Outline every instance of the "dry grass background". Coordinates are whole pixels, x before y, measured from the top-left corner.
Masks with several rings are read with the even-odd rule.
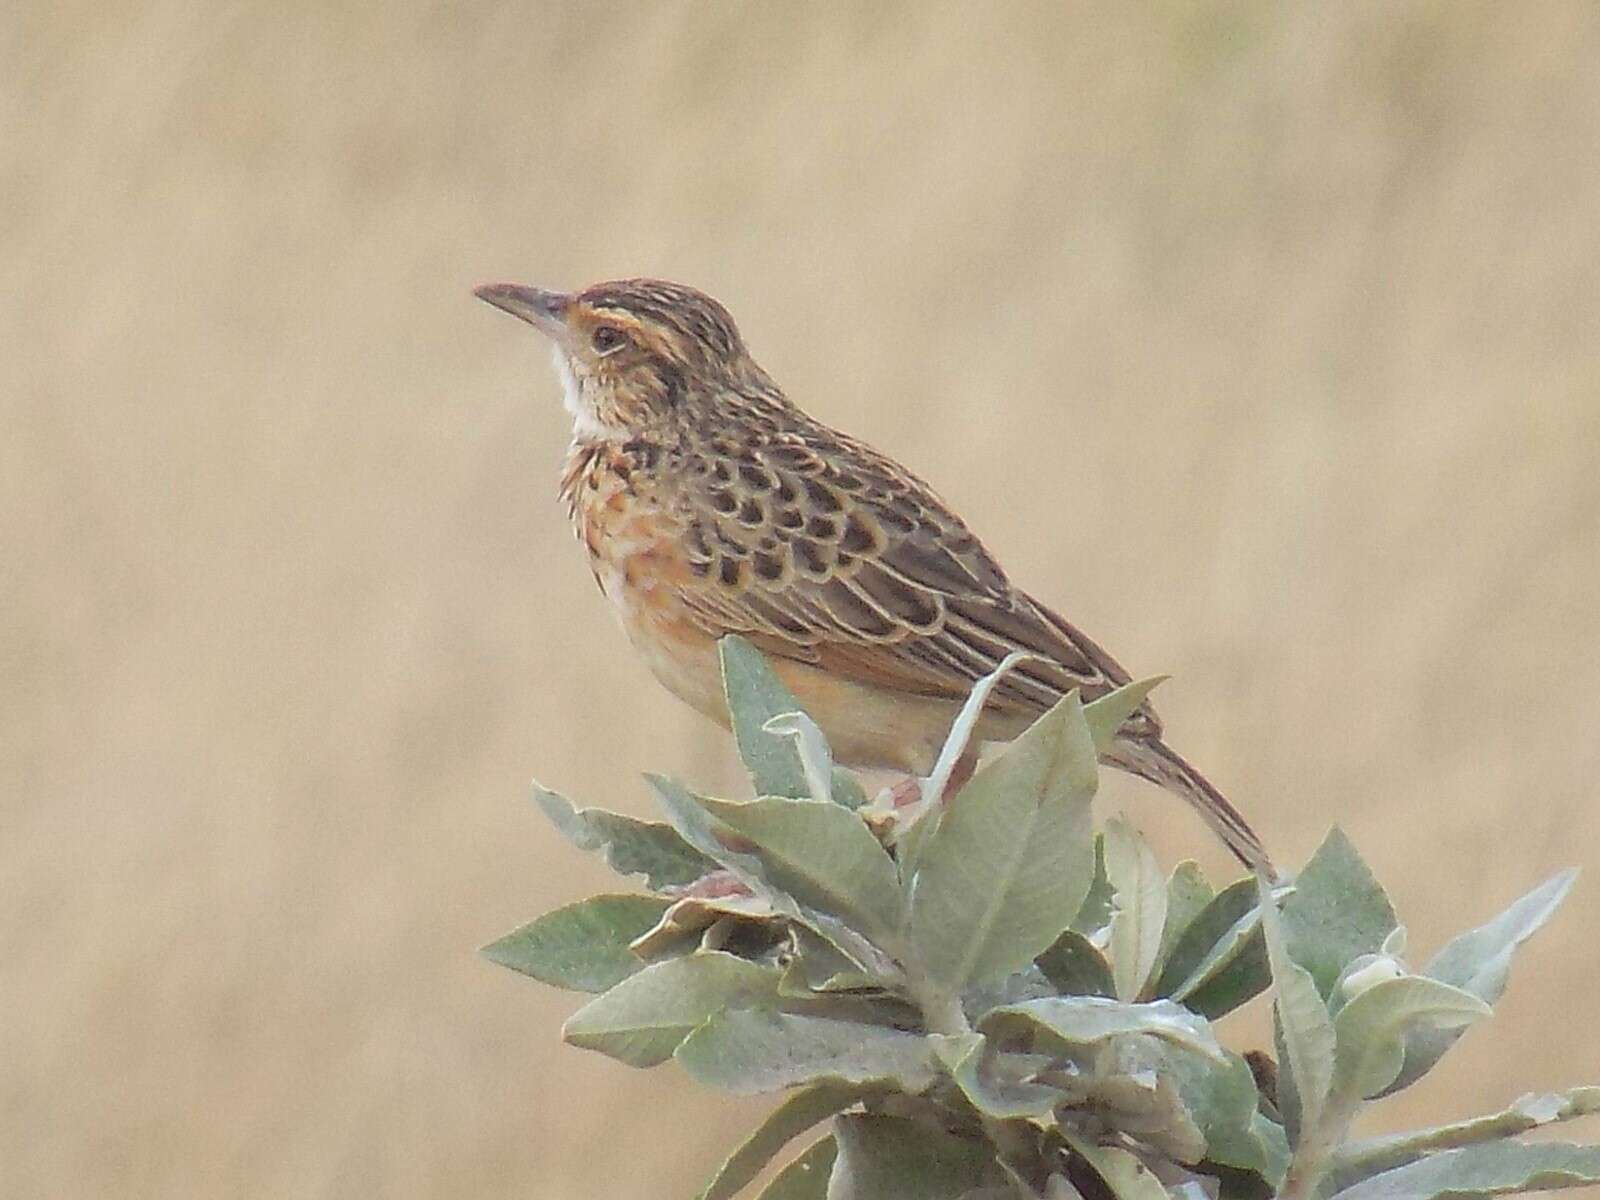
[[[685,1196],[755,1109],[557,1046],[556,1024],[575,1002],[484,964],[478,943],[603,881],[523,800],[532,774],[582,800],[644,810],[641,768],[731,781],[727,743],[646,680],[600,605],[552,496],[565,430],[542,345],[467,293],[488,277],[571,285],[629,272],[681,277],[727,300],[766,365],[817,413],[888,447],[944,489],[1024,583],[1059,604],[1139,672],[1172,671],[1162,703],[1177,744],[1228,787],[1290,864],[1340,820],[1390,884],[1420,953],[1564,863],[1600,867],[1600,411],[1600,73],[1600,11],[1585,3],[843,6],[11,3],[0,20],[0,494],[4,552],[0,638],[1,1193],[8,1196]],[[1494,1034],[1472,1034],[1433,1081],[1389,1106],[1383,1122],[1466,1113],[1529,1088],[1597,1076],[1597,870],[1526,955]],[[1172,859],[1190,848],[1223,867],[1188,815],[1139,784],[1107,783]]]

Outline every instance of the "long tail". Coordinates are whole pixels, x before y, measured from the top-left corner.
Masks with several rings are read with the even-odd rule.
[[[1154,783],[1182,797],[1192,805],[1245,867],[1263,869],[1269,878],[1276,879],[1276,872],[1260,839],[1237,809],[1196,769],[1160,739],[1118,739],[1103,758],[1107,763]]]

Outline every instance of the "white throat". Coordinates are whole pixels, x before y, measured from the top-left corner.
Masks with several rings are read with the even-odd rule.
[[[617,435],[596,420],[589,405],[585,403],[582,384],[561,348],[553,347],[553,362],[563,390],[563,403],[573,420],[575,441],[601,441],[613,438]]]

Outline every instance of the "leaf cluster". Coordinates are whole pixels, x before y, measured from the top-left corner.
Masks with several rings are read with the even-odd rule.
[[[1485,925],[1451,941],[1418,972],[1405,965],[1405,935],[1383,890],[1338,829],[1290,884],[1247,878],[1217,890],[1192,861],[1164,874],[1138,833],[1119,819],[1093,829],[1098,754],[1154,684],[1134,684],[1085,706],[1069,695],[946,800],[947,782],[998,672],[976,688],[919,799],[897,805],[891,792],[868,804],[858,779],[832,762],[824,736],[751,646],[730,638],[722,646],[724,680],[737,743],[757,795],[744,801],[700,795],[667,778],[650,777],[664,822],[582,808],[540,787],[535,799],[563,834],[645,890],[589,897],[548,914],[485,947],[492,961],[592,998],[565,1023],[565,1040],[641,1068],[673,1060],[697,1082],[738,1095],[784,1092],[784,1099],[717,1171],[700,1200],[727,1200],[752,1186],[797,1138],[814,1138],[766,1181],[763,1200],[879,1200],[1007,1197],[1141,1200],[1285,1197],[1388,1200],[1495,1194],[1600,1181],[1600,1148],[1514,1140],[1529,1129],[1600,1110],[1600,1087],[1523,1098],[1499,1114],[1396,1136],[1352,1140],[1349,1127],[1362,1106],[1419,1080],[1503,992],[1512,952],[1548,918],[1574,880],[1558,875]],[[1271,988],[1278,1053],[1243,1056],[1220,1043],[1212,1023]]]

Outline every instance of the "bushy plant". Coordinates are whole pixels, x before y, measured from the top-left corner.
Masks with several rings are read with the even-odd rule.
[[[1562,872],[1413,970],[1392,904],[1346,837],[1336,829],[1290,883],[1248,877],[1217,891],[1191,861],[1164,875],[1136,831],[1114,819],[1097,836],[1090,821],[1099,749],[1150,689],[1139,683],[1085,705],[1069,695],[945,802],[944,788],[994,677],[976,688],[919,800],[868,802],[856,777],[832,764],[823,736],[751,646],[731,638],[722,643],[724,679],[739,750],[754,782],[755,800],[703,797],[666,778],[650,778],[665,824],[574,806],[541,788],[535,799],[565,835],[646,890],[589,897],[548,914],[486,947],[490,959],[553,985],[596,994],[566,1022],[565,1040],[641,1068],[673,1060],[697,1082],[740,1095],[783,1091],[787,1096],[712,1177],[700,1200],[733,1198],[801,1136],[826,1127],[766,1183],[764,1200],[929,1200],[1015,1197],[1138,1200],[1280,1197],[1391,1200],[1487,1195],[1600,1182],[1600,1147],[1517,1139],[1528,1130],[1600,1110],[1600,1087],[1523,1097],[1495,1115],[1398,1135],[1352,1139],[1349,1127],[1361,1108],[1419,1080],[1503,992],[1512,953],[1559,905],[1576,873]],[[1270,987],[1275,1004],[1277,1053],[1243,1056],[1219,1042],[1212,1023]]]

